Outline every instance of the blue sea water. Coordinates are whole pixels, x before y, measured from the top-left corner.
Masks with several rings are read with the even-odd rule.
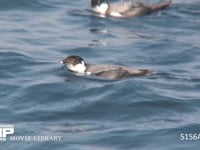
[[[18,149],[23,150],[47,149],[66,150],[172,150],[182,150],[187,149],[198,150],[200,145],[200,139],[186,139],[187,134],[200,134],[200,31],[200,0],[185,1],[179,0],[173,0],[172,6],[165,10],[141,17],[124,19],[104,18],[95,15],[90,12],[89,0],[78,0],[74,1],[62,0],[0,0],[0,124],[13,124],[15,128],[14,136],[32,136],[39,135],[62,136],[62,141],[37,142],[13,141],[0,142],[1,149],[8,150]],[[111,63],[125,65],[140,68],[154,69],[154,74],[150,76],[112,81],[91,77],[77,76],[69,72],[59,61],[71,54],[82,56],[87,62],[96,64]]]

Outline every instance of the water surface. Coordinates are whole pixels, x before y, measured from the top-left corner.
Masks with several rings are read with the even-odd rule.
[[[137,18],[119,19],[98,17],[90,12],[89,1],[79,0],[74,1],[64,0],[0,0],[0,7],[0,82],[0,124],[15,124],[15,135],[59,135],[63,137],[60,142],[1,142],[1,147],[8,150],[19,149],[23,150],[48,149],[86,150],[90,149],[99,150],[121,150],[125,149],[130,150],[160,149],[165,150],[199,149],[199,140],[181,140],[180,133],[200,133],[200,92],[200,56],[200,29],[199,10],[200,4],[198,0],[185,1],[173,0],[173,5],[166,10]],[[141,68],[149,68],[154,70],[155,74],[151,76],[138,78],[132,78],[116,81],[110,81],[93,77],[77,76],[67,71],[66,67],[59,64],[60,60],[71,54],[81,56],[91,63],[97,64],[104,63],[112,63]]]

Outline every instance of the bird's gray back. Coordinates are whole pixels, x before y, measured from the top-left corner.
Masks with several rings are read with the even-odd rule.
[[[106,64],[102,65],[89,65],[87,71],[88,72],[92,73],[91,74],[99,76],[110,79],[118,79],[123,77],[137,75],[141,73],[141,71],[137,69],[127,67],[118,65]]]

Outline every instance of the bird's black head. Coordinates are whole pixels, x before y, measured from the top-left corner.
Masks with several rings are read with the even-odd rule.
[[[80,64],[85,61],[83,60],[84,59],[78,56],[71,55],[71,56],[66,57],[65,59],[61,61],[61,63],[66,64],[71,64],[75,66],[75,65]]]
[[[91,7],[95,7],[101,5],[103,3],[108,3],[108,0],[91,0]]]

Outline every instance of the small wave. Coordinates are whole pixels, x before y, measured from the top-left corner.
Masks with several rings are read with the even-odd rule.
[[[42,9],[40,10],[47,8],[52,8],[56,6],[52,4],[47,1],[33,0],[13,0],[15,1],[11,0],[1,0],[0,3],[0,10],[15,9],[30,9],[28,10],[32,9],[31,10],[37,9],[35,10],[40,9]]]

